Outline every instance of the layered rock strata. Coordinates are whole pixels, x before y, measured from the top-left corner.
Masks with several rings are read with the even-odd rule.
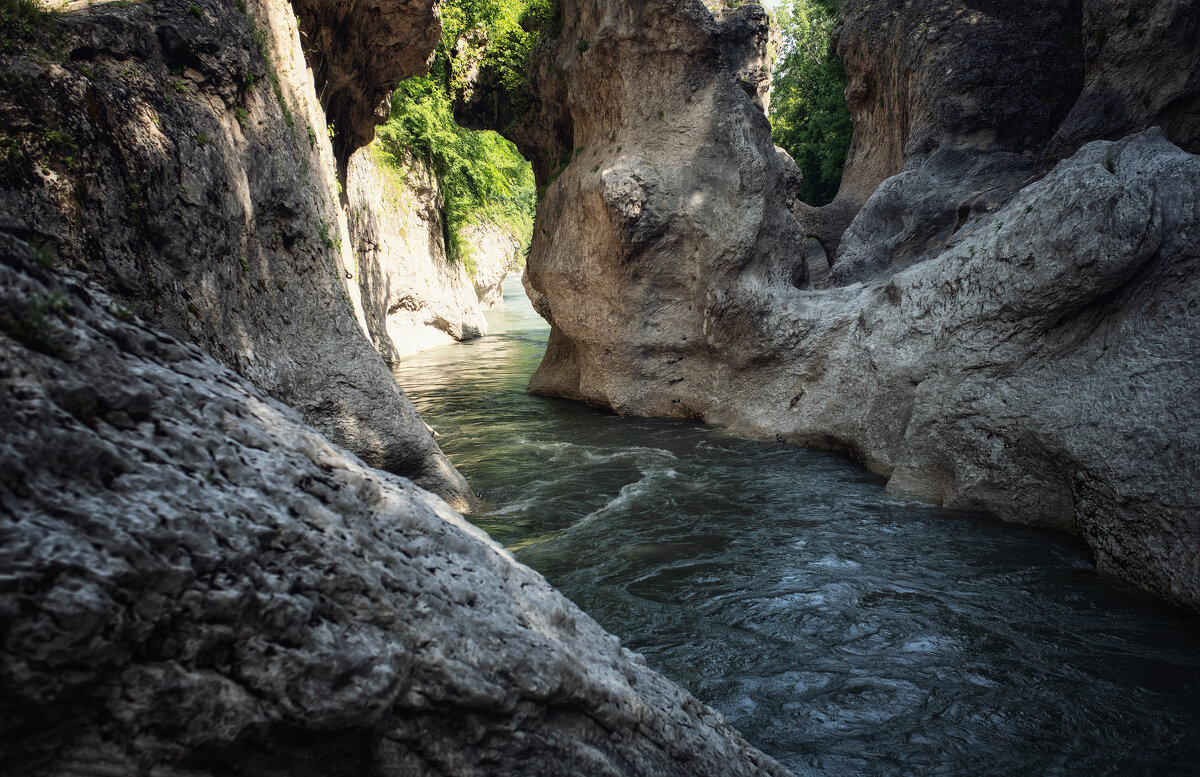
[[[786,771],[747,744],[721,717],[657,674],[561,595],[436,497],[329,444],[295,414],[195,347],[139,323],[127,308],[75,276],[38,266],[35,251],[0,234],[0,487],[0,564],[5,581],[0,590],[0,756],[6,775],[423,775],[785,775]]]
[[[1094,21],[1112,10],[1094,3],[846,3],[837,46],[846,62],[855,135],[841,198],[822,210],[794,203],[799,171],[773,147],[749,70],[767,62],[768,21],[756,4],[727,9],[684,0],[660,0],[639,5],[565,2],[563,31],[533,74],[534,110],[505,132],[531,154],[544,191],[526,276],[552,326],[549,347],[529,390],[608,406],[620,413],[700,418],[761,435],[845,451],[889,478],[889,489],[1077,533],[1098,564],[1188,608],[1200,609],[1200,517],[1190,483],[1199,456],[1195,299],[1200,298],[1197,160],[1191,111],[1200,79],[1164,73],[1154,97],[1135,99],[1144,79],[1177,63],[1191,74],[1195,55],[1171,28],[1192,29],[1197,3],[1165,3],[1097,42]],[[461,100],[464,114],[507,118],[484,72]],[[1146,47],[1136,64],[1129,48],[1137,39]],[[1123,110],[1092,111],[1103,99]],[[1081,144],[1099,135],[1122,141]]]
[[[389,363],[430,347],[476,338],[488,331],[483,311],[499,302],[503,278],[517,266],[523,246],[520,238],[510,229],[500,224],[483,223],[467,229],[464,239],[471,247],[469,261],[451,261],[447,255],[440,186],[428,166],[410,156],[400,160],[386,159],[374,145],[356,152],[348,165],[349,232],[357,264],[356,276],[371,342]]]
[[[339,194],[327,124],[303,55],[292,6],[282,0],[251,1],[244,12],[225,0],[166,1],[72,7],[39,36],[0,55],[5,75],[0,87],[0,131],[5,152],[0,164],[0,226],[48,246],[68,265],[88,271],[127,306],[173,335],[196,343],[274,397],[294,407],[310,423],[372,464],[410,477],[463,507],[472,499],[466,483],[443,456],[387,368],[362,335],[365,324],[353,256]]]

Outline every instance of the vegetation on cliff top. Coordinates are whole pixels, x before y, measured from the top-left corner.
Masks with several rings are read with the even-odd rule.
[[[801,199],[811,205],[821,205],[832,201],[837,193],[850,143],[852,129],[845,99],[846,77],[842,62],[835,57],[831,47],[831,35],[837,19],[839,0],[784,0],[778,8],[778,20],[783,36],[783,46],[775,67],[770,115],[773,140],[793,157],[803,174]]]
[[[394,160],[403,160],[405,150],[429,164],[439,180],[444,198],[443,219],[449,257],[472,268],[471,249],[463,234],[474,223],[500,223],[513,229],[527,246],[531,236],[537,196],[531,167],[510,142],[491,131],[471,131],[454,122],[451,94],[463,82],[462,59],[450,56],[461,40],[473,39],[482,49],[480,63],[494,72],[508,99],[516,105],[531,101],[527,77],[529,56],[559,18],[557,0],[446,0],[442,5],[443,32],[428,76],[407,79],[395,90],[389,121],[377,131],[382,146]]]
[[[406,151],[430,166],[439,181],[442,194],[442,214],[448,258],[473,270],[470,244],[463,235],[474,224],[495,223],[507,226],[527,245],[531,237],[536,192],[531,167],[511,143],[494,132],[467,130],[454,122],[449,98],[435,74],[427,76],[405,80],[394,93],[390,119],[377,132],[385,161],[401,168]]]

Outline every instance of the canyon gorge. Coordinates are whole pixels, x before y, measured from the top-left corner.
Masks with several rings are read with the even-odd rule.
[[[222,0],[68,3],[52,15],[10,0],[0,53],[0,381],[3,387],[0,576],[0,760],[11,775],[439,774],[780,775],[791,773],[464,518],[484,506],[392,375],[402,358],[434,346],[481,337],[506,275],[524,264],[525,289],[551,332],[530,393],[585,402],[627,416],[697,419],[748,437],[841,452],[887,479],[887,492],[1076,536],[1091,563],[1192,614],[1200,611],[1200,397],[1200,3],[1066,0],[842,2],[832,44],[845,69],[853,135],[838,196],[822,207],[800,201],[801,170],[772,140],[767,111],[779,32],[762,4],[711,0],[562,0],[535,36],[520,85],[498,68],[501,43],[477,32],[449,42],[453,114],[463,126],[500,132],[531,162],[538,195],[530,245],[511,224],[484,220],[469,227],[470,254],[456,254],[442,185],[428,159],[380,144],[397,85],[425,73],[442,38],[444,8],[433,0]]]

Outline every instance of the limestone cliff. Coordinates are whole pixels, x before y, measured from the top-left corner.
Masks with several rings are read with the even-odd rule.
[[[560,594],[436,497],[333,446],[293,413],[199,350],[136,321],[125,307],[74,275],[38,266],[35,252],[0,233],[0,485],[0,570],[0,762],[11,777],[268,775],[623,775],[646,777],[784,777],[785,770],[746,743],[723,718],[654,672]]]
[[[386,154],[375,145],[356,152],[350,159],[347,176],[350,238],[358,267],[356,277],[371,341],[388,363],[430,347],[474,338],[487,333],[487,324],[482,311],[498,303],[502,279],[520,263],[521,238],[501,224],[483,223],[472,227],[463,237],[470,246],[470,264],[450,261],[447,254],[438,180],[426,164],[409,156],[402,160],[379,159]]]
[[[837,46],[846,62],[855,134],[841,196],[824,209],[794,203],[799,171],[771,146],[755,73],[769,63],[769,24],[760,6],[659,0],[638,4],[565,0],[561,35],[544,49],[531,80],[535,108],[521,117],[508,113],[484,71],[463,94],[461,110],[481,123],[492,121],[531,156],[544,191],[526,274],[554,328],[530,391],[585,400],[624,413],[701,418],[758,434],[845,451],[890,478],[889,489],[1077,533],[1098,564],[1186,607],[1200,610],[1200,514],[1191,485],[1200,447],[1195,301],[1200,297],[1200,158],[1194,157],[1198,84],[1194,31],[1200,3],[1176,1],[1116,18],[1115,4],[1071,0],[1019,3],[845,2]]]
[[[316,35],[297,27],[296,13],[286,0],[160,0],[152,4],[73,4],[58,19],[0,55],[0,130],[5,154],[0,161],[0,227],[45,244],[67,265],[85,270],[134,311],[171,334],[196,343],[373,465],[406,475],[462,506],[470,501],[469,488],[439,450],[378,354],[361,334],[366,327],[345,218],[327,119],[301,48],[301,38]],[[356,60],[334,64],[332,49],[318,70],[338,85],[359,69],[377,91],[382,75]],[[413,21],[387,21],[389,13],[416,13],[413,5],[375,7],[355,29],[398,30]],[[421,67],[434,45],[422,32],[404,62]],[[342,134],[341,153],[353,150],[353,142]],[[346,119],[361,132],[364,118]],[[389,64],[388,78],[403,75]]]
[[[849,74],[847,96],[855,130],[839,200],[857,209],[871,196],[867,212],[845,235],[848,245],[839,248],[839,234],[823,235],[837,261],[833,271],[835,282],[846,283],[901,269],[942,244],[971,217],[993,210],[1021,187],[1090,140],[1114,140],[1156,125],[1164,128],[1169,139],[1192,153],[1200,152],[1200,55],[1193,44],[1200,32],[1200,4],[1190,0],[1156,3],[1151,8],[1093,0],[1027,0],[1009,3],[849,3],[844,6],[837,48]],[[821,210],[803,209],[798,214],[804,223],[820,221]]]

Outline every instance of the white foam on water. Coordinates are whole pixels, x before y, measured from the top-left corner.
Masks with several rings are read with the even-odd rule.
[[[642,469],[643,478],[623,486],[615,497],[602,506],[592,511],[568,528],[564,534],[583,528],[599,519],[619,512],[633,504],[643,495],[656,488],[661,481],[675,479],[679,474],[672,468],[656,468],[649,471]]]

